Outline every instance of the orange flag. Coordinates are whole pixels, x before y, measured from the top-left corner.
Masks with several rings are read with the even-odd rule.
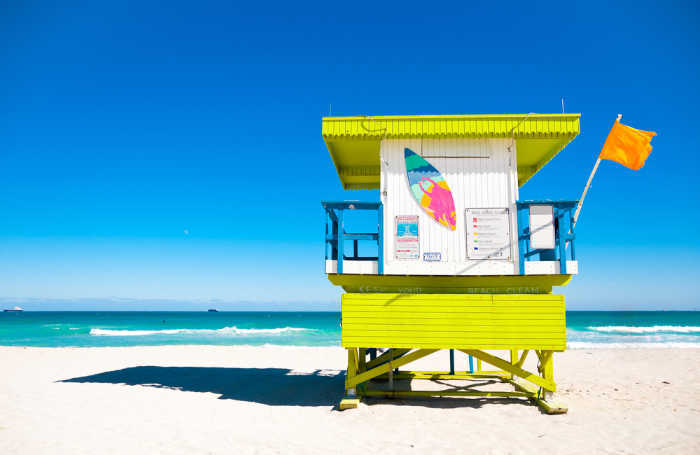
[[[614,161],[624,166],[633,170],[639,170],[644,164],[652,149],[650,142],[657,133],[632,128],[622,124],[616,120],[607,138],[600,154],[599,158]]]

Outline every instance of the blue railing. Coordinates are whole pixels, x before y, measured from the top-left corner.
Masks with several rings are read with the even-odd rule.
[[[525,274],[525,262],[531,260],[534,255],[539,255],[539,260],[546,261],[559,261],[561,274],[567,274],[567,250],[570,250],[570,259],[575,261],[575,241],[573,217],[573,213],[578,201],[561,201],[534,200],[530,201],[517,201],[519,260],[520,275]],[[530,243],[531,230],[529,223],[529,208],[536,205],[552,206],[553,210],[553,217],[555,241],[554,249],[532,249]]]
[[[322,201],[326,219],[324,243],[325,247],[325,258],[337,261],[337,274],[343,274],[343,260],[370,261],[377,261],[379,275],[383,275],[383,245],[384,241],[383,226],[383,205],[379,202],[341,201]],[[533,200],[517,202],[517,212],[520,274],[525,274],[525,262],[535,259],[542,261],[558,261],[560,265],[560,274],[567,274],[567,257],[575,261],[575,236],[573,226],[573,213],[578,201],[564,201]],[[553,249],[537,249],[531,248],[530,240],[531,232],[529,224],[529,208],[535,205],[552,206],[555,241]],[[350,233],[345,231],[346,211],[371,210],[376,211],[377,223],[377,233]],[[370,241],[377,246],[377,256],[359,256],[359,241]],[[353,256],[345,256],[346,241],[353,241]]]
[[[325,211],[326,218],[325,237],[325,259],[337,260],[337,274],[343,274],[343,260],[353,260],[378,261],[378,275],[383,275],[383,208],[381,202],[339,201],[322,201],[322,205]],[[345,212],[349,210],[374,210],[377,214],[377,233],[349,233],[345,231]],[[377,244],[377,257],[359,256],[359,241],[371,241]],[[344,256],[346,241],[353,241],[353,256]]]

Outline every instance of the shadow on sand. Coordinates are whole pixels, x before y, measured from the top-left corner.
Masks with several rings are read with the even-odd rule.
[[[271,405],[298,406],[333,406],[337,404],[344,388],[345,372],[318,370],[312,373],[299,373],[288,369],[270,368],[177,367],[139,366],[58,381],[66,383],[104,383],[165,388],[184,391],[220,394],[219,399],[231,399]]]
[[[218,394],[220,399],[230,399],[276,406],[330,406],[336,409],[344,389],[345,372],[334,370],[318,370],[311,373],[300,373],[288,369],[270,368],[181,367],[139,366],[57,381],[65,383],[102,383],[152,387],[193,392],[201,392]],[[434,408],[478,408],[486,404],[521,405],[531,405],[527,400],[506,398],[443,398],[394,399],[376,398],[367,398],[363,401],[368,405],[376,405],[387,404],[405,406],[418,406]],[[397,381],[397,389],[411,390],[410,381]],[[459,390],[467,390],[476,385],[484,385],[484,382],[455,388]]]

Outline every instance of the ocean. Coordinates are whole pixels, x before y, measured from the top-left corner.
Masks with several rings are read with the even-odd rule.
[[[340,346],[340,312],[158,312],[70,311],[66,312],[36,312],[0,313],[0,346],[76,347],[167,345],[258,345]],[[700,312],[664,311],[569,311],[567,315],[567,340],[569,348],[610,348],[651,347],[700,348]]]

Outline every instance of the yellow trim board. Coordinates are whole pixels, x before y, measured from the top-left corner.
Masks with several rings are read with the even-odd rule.
[[[328,274],[328,279],[332,284],[343,287],[346,292],[357,293],[406,293],[421,294],[551,294],[553,286],[566,286],[570,281],[573,275],[511,275],[489,276],[439,276],[373,275],[335,274]]]
[[[515,138],[518,160],[518,179],[520,187],[537,172],[580,133],[580,114],[531,114],[468,115],[371,116],[341,117],[323,117],[322,122],[322,135],[334,164],[340,180],[345,189],[379,189],[380,175],[379,153],[381,140],[387,138]]]

